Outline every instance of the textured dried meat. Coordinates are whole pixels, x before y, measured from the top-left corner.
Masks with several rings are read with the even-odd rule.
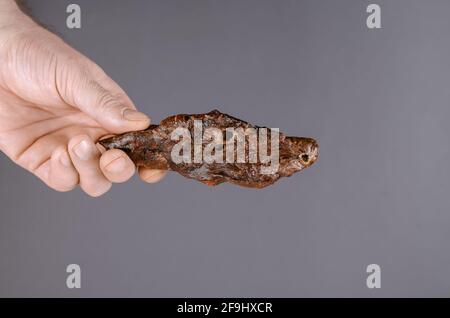
[[[99,141],[106,149],[122,149],[137,166],[155,169],[175,171],[188,178],[197,180],[211,186],[226,182],[252,188],[262,188],[272,184],[282,177],[287,177],[310,166],[318,159],[318,144],[314,139],[302,137],[290,137],[279,133],[279,165],[277,170],[269,174],[261,172],[261,167],[269,164],[260,160],[249,162],[249,141],[245,146],[245,162],[226,162],[226,147],[232,144],[227,144],[227,128],[243,129],[252,128],[258,131],[265,127],[257,127],[216,110],[203,114],[182,114],[169,117],[165,119],[158,125],[151,125],[147,130],[125,133]],[[180,141],[171,139],[173,131],[180,127],[188,129],[193,137],[195,119],[202,122],[204,131],[208,128],[216,128],[223,132],[224,140],[223,162],[187,162],[175,163],[172,158],[172,148]],[[234,146],[234,159],[238,156],[238,147]],[[201,146],[203,150],[210,141],[204,141]],[[270,143],[270,133],[267,138],[269,142],[269,153],[271,152]]]

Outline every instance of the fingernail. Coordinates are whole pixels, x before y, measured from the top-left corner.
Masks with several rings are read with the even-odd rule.
[[[137,111],[132,109],[127,109],[123,111],[123,116],[126,120],[135,121],[142,121],[149,120],[148,116],[143,113]]]
[[[87,160],[91,158],[93,152],[91,148],[91,145],[86,140],[82,140],[82,141],[73,147],[72,149],[76,156],[82,160]]]
[[[105,166],[105,170],[106,170],[109,172],[116,173],[120,172],[124,170],[126,166],[126,159],[123,157],[118,157]]]
[[[61,164],[65,167],[69,167],[71,163],[70,159],[66,151],[62,150],[59,155],[59,160]]]

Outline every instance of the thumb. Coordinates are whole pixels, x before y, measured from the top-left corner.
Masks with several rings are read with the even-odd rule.
[[[99,66],[90,61],[88,63],[82,62],[71,61],[66,65],[57,70],[56,83],[58,91],[65,102],[79,109],[87,114],[97,121],[104,128],[113,133],[122,133],[128,131],[141,130],[147,128],[150,123],[150,118],[143,113],[137,111],[132,102],[123,90],[108,76],[103,71]]]

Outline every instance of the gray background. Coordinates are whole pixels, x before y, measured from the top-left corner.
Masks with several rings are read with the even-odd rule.
[[[313,167],[263,190],[246,189],[226,184],[210,188],[172,173],[160,184],[147,185],[135,178],[126,184],[117,185],[105,196],[93,200],[78,190],[68,193],[53,192],[34,177],[12,163],[4,155],[0,155],[0,296],[129,296],[174,297],[271,296],[288,297],[311,296],[450,296],[450,144],[450,90],[450,1],[374,1],[382,6],[382,30],[368,30],[365,24],[367,1],[234,0],[184,1],[76,1],[82,8],[82,30],[70,30],[65,27],[67,1],[29,1],[36,17],[64,37],[66,41],[96,61],[128,92],[139,108],[153,117],[154,122],[180,112],[205,112],[217,107],[223,111],[258,124],[279,127],[287,134],[316,137],[320,145],[320,159]],[[71,263],[80,264],[82,271],[82,289],[67,290],[65,267]],[[369,290],[366,286],[366,265],[378,263],[382,269],[381,290]]]

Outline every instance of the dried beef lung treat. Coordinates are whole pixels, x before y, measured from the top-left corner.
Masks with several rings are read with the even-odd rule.
[[[107,149],[122,149],[136,165],[154,169],[167,170],[173,170],[188,178],[194,179],[211,186],[227,182],[251,188],[262,188],[272,184],[282,177],[287,177],[311,165],[318,159],[318,144],[314,139],[301,137],[289,137],[279,132],[278,157],[270,161],[261,159],[259,152],[256,159],[250,155],[251,151],[261,150],[259,142],[266,139],[259,138],[259,133],[267,131],[267,157],[276,154],[271,147],[273,131],[264,127],[257,127],[216,110],[203,114],[182,114],[169,117],[165,119],[158,125],[152,125],[146,130],[126,133],[98,141]],[[180,146],[181,137],[173,138],[174,131],[181,128],[188,132],[187,141],[189,147],[186,151],[180,151],[180,155],[188,158],[181,162],[175,162],[172,152],[175,145]],[[224,160],[207,161],[204,154],[212,139],[211,134],[205,139],[207,128],[215,128],[216,133],[222,133],[215,140],[215,145],[219,139],[223,144],[222,152],[216,152],[215,147],[209,147],[210,153]],[[198,123],[202,123],[201,128],[205,134],[200,136],[200,144],[197,140],[197,149],[194,143],[198,134],[194,133]],[[255,131],[258,141],[252,144],[250,135],[238,134],[244,131]],[[200,161],[195,159],[195,149],[200,152]],[[228,152],[234,161],[227,158]],[[239,140],[244,142],[238,147]],[[229,129],[234,130],[230,135]],[[262,168],[268,169],[263,173]],[[240,161],[236,159],[240,156]]]

